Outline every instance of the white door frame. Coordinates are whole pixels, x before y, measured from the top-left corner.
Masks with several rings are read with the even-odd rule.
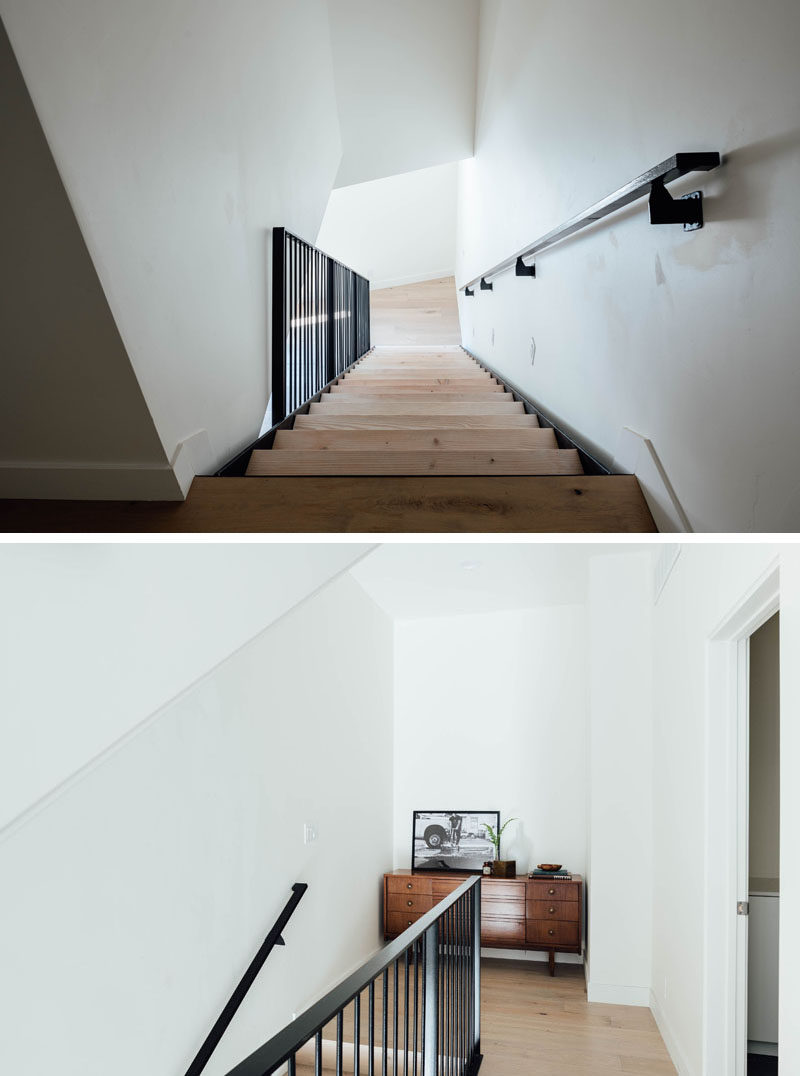
[[[735,604],[707,640],[707,716],[705,742],[706,774],[705,825],[705,884],[703,1070],[709,1076],[718,1073],[745,1076],[747,1035],[747,917],[736,915],[736,901],[748,899],[749,690],[749,637],[779,609],[779,565],[777,557]]]

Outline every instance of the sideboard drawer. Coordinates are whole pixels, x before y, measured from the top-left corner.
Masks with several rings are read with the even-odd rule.
[[[410,893],[406,890],[402,892],[388,892],[387,897],[387,911],[396,912],[421,914],[428,911],[432,908],[434,901],[432,896],[424,894]]]
[[[525,943],[526,935],[525,918],[505,918],[488,916],[482,913],[481,922],[481,941],[483,945],[494,946],[522,947]]]
[[[411,909],[407,912],[386,911],[386,935],[393,937],[399,935],[420,918],[425,913]]]
[[[529,900],[526,905],[526,914],[528,919],[541,920],[550,919],[562,921],[579,921],[580,904],[576,901],[559,901]]]
[[[580,887],[578,883],[570,882],[542,881],[536,880],[527,882],[527,900],[538,900],[579,901],[580,893]]]
[[[579,936],[579,924],[574,922],[527,920],[526,940],[528,944],[545,945],[577,945]]]
[[[481,902],[498,901],[524,901],[526,894],[526,881],[519,881],[500,879],[481,878]]]
[[[400,893],[407,892],[430,895],[432,891],[432,883],[430,877],[418,877],[406,875],[397,876],[387,875],[386,877],[387,893]]]

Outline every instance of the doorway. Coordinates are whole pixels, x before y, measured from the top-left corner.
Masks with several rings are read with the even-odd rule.
[[[779,643],[780,614],[776,613],[749,638],[749,788],[748,879],[749,883],[747,989],[747,1076],[770,1076],[777,1073],[778,1035],[778,950],[780,887],[779,839],[780,821],[780,666]]]
[[[777,697],[777,656],[770,646],[777,641],[777,619],[767,627],[779,611],[779,573],[777,561],[740,598],[709,638],[707,658],[706,791],[705,840],[706,857],[704,957],[704,1072],[748,1076],[748,1052],[753,1053],[750,1076],[777,1071],[771,1054],[752,1051],[770,1048],[767,1040],[750,1040],[748,1033],[749,1007],[748,992],[749,926],[750,894],[764,892],[756,887],[766,879],[751,872],[750,824],[751,774],[751,672],[756,672],[756,697],[766,682],[772,683]],[[759,843],[752,864],[764,866],[763,858],[772,854],[760,844],[767,817],[760,792],[754,818]],[[763,954],[766,968],[771,966],[759,918],[754,945]],[[764,651],[773,654],[772,672],[764,672]],[[756,670],[751,670],[751,649],[756,658]],[[768,750],[758,742],[758,758]],[[760,735],[762,721],[754,712]],[[774,970],[777,979],[777,939]],[[756,707],[763,714],[760,700]]]

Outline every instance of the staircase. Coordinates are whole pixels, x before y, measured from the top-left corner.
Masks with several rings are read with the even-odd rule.
[[[247,476],[493,475],[582,475],[584,471],[576,448],[559,448],[553,428],[540,428],[537,415],[525,413],[524,406],[460,347],[427,348],[374,348],[303,414],[297,416],[293,428],[277,431],[272,449],[253,451],[247,470]]]

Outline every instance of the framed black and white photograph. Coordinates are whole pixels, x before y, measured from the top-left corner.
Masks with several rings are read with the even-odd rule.
[[[487,824],[497,831],[499,827],[499,811],[438,810],[440,811],[413,811],[412,850],[412,869],[472,872],[480,873],[485,862],[495,860],[495,848],[489,837]]]

